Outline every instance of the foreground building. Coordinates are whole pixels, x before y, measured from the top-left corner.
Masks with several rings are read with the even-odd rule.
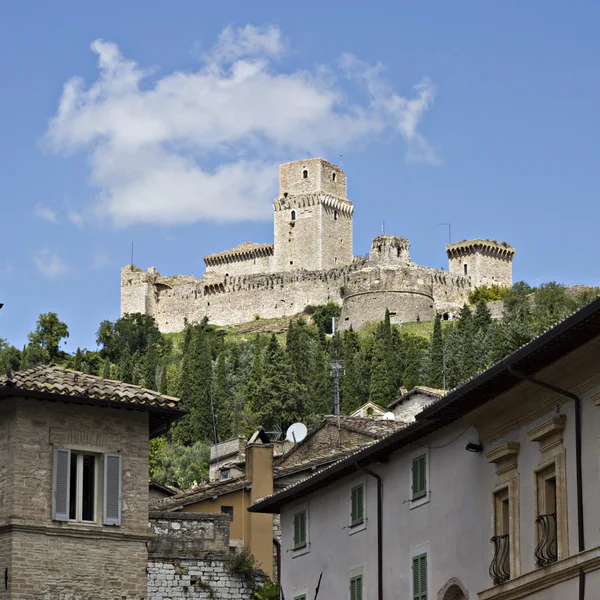
[[[437,313],[457,312],[473,288],[485,284],[512,285],[512,266],[515,250],[505,242],[477,239],[447,246],[448,270],[430,268],[413,263],[409,255],[410,242],[403,237],[384,235],[374,237],[368,257],[353,256],[353,223],[354,205],[347,197],[346,175],[341,168],[317,157],[280,165],[279,194],[273,203],[274,219],[274,240],[272,244],[247,242],[231,249],[209,255],[204,260],[207,269],[200,280],[193,275],[163,276],[152,267],[145,271],[131,264],[121,269],[121,314],[141,313],[153,316],[161,332],[183,331],[186,323],[200,322],[205,317],[217,325],[241,324],[260,319],[288,317],[300,314],[310,305],[322,305],[331,301],[343,307],[339,329],[358,328],[368,322],[382,319],[387,307],[392,323],[432,320]]]
[[[181,413],[177,408],[178,400],[139,387],[52,366],[44,366],[0,377],[0,600],[48,599],[143,600],[147,598],[148,543],[152,537],[148,528],[148,438],[161,434]]]
[[[249,511],[259,513],[280,513],[282,530],[282,587],[286,599],[305,600],[316,597],[329,599],[372,600],[407,598],[417,600],[516,600],[524,597],[536,600],[597,599],[600,586],[600,513],[596,507],[600,492],[599,461],[600,404],[600,300],[595,301],[496,365],[420,411],[413,424],[341,460],[321,472],[255,504]]]

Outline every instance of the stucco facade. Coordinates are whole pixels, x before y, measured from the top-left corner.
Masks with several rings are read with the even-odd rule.
[[[596,598],[600,583],[600,514],[596,507],[599,493],[600,375],[597,358],[600,352],[600,300],[577,315],[469,383],[424,409],[414,424],[312,478],[263,501],[251,510],[277,510],[282,515],[282,581],[285,597],[312,596],[322,573],[319,594],[326,598],[349,598],[350,579],[362,576],[363,594],[360,600],[415,597],[413,569],[422,567],[420,600],[491,600]],[[378,539],[377,480],[373,474],[382,480],[382,596],[378,596]],[[359,526],[352,526],[351,494],[361,484],[364,490],[364,519]],[[295,519],[306,514],[306,545],[299,548],[295,536]],[[415,483],[415,467],[421,463],[425,482]],[[523,380],[520,369],[543,384]],[[422,493],[415,495],[415,486],[423,483]]]
[[[205,257],[206,271],[200,279],[192,275],[164,277],[153,267],[145,271],[130,264],[121,269],[121,315],[139,312],[154,316],[161,332],[181,331],[187,322],[197,322],[206,317],[216,325],[230,325],[248,322],[258,318],[270,319],[298,315],[308,306],[335,302],[343,307],[343,318],[339,323],[341,328],[360,327],[367,322],[382,319],[387,307],[392,314],[392,321],[397,323],[432,319],[435,314],[458,309],[467,299],[470,289],[483,283],[512,284],[512,262],[514,248],[482,240],[448,247],[449,271],[420,266],[410,260],[408,239],[387,235],[375,238],[368,258],[353,256],[353,227],[354,205],[347,197],[347,180],[341,168],[324,160],[315,158],[280,165],[280,193],[274,201],[274,244],[244,243],[232,249]]]

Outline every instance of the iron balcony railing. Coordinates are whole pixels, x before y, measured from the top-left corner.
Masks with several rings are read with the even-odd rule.
[[[505,582],[510,579],[510,547],[509,534],[505,534],[503,535],[498,535],[491,538],[491,541],[494,546],[494,554],[492,562],[490,566],[489,572],[494,584],[497,585]]]
[[[543,567],[557,561],[557,527],[556,514],[541,515],[535,520],[538,527],[538,536],[539,542],[534,552],[537,567]]]

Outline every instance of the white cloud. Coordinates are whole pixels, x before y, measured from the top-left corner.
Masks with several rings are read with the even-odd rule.
[[[98,40],[91,45],[98,57],[99,77],[87,88],[79,77],[66,82],[57,112],[51,121],[45,140],[53,151],[87,150],[91,155],[92,181],[101,191],[93,210],[71,211],[69,221],[79,224],[88,219],[107,218],[120,227],[142,222],[165,225],[193,222],[199,220],[234,221],[270,218],[279,162],[305,156],[341,152],[351,144],[362,143],[374,135],[392,132],[404,139],[407,145],[406,160],[438,163],[437,155],[418,129],[436,94],[435,86],[427,78],[416,85],[410,99],[397,94],[383,78],[381,65],[372,67],[350,55],[344,55],[338,70],[319,67],[312,72],[276,70],[274,66],[285,50],[280,30],[274,26],[259,28],[249,25],[240,29],[225,28],[196,72],[176,72],[154,79],[136,63],[124,58],[115,44]],[[358,86],[369,98],[362,104],[351,100],[349,86]]]
[[[47,207],[42,206],[40,203],[35,206],[34,212],[35,216],[36,216],[52,223],[58,223],[58,218],[55,212],[51,209]]]
[[[68,273],[70,269],[63,261],[58,254],[46,249],[39,252],[33,258],[35,264],[39,272],[47,278],[56,278],[64,275]]]
[[[5,260],[4,265],[0,270],[0,274],[7,276],[12,274],[14,270],[13,266],[11,262],[7,260]]]
[[[71,210],[70,210],[67,215],[68,220],[73,224],[77,226],[82,226],[84,223],[84,217],[81,213]]]

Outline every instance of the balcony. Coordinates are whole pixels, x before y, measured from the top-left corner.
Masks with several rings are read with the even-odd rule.
[[[535,520],[538,528],[538,536],[539,542],[534,552],[537,567],[543,567],[557,561],[557,527],[556,514],[541,515]]]
[[[510,579],[510,547],[509,534],[493,536],[490,540],[494,546],[494,556],[489,571],[491,577],[494,584],[497,585],[505,582]]]

